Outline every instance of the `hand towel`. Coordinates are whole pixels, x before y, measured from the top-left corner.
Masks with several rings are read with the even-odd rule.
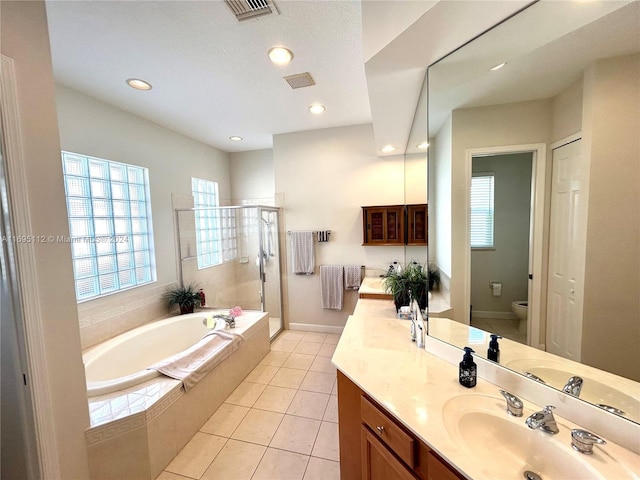
[[[342,266],[334,265],[320,265],[321,283],[321,290],[322,308],[340,310],[342,309],[344,284],[343,280],[344,274],[344,269]]]
[[[315,268],[314,240],[313,231],[291,231],[290,236],[292,260],[292,270],[294,274],[298,274],[313,275]]]
[[[344,288],[347,290],[355,290],[359,289],[361,282],[361,265],[344,265],[344,273],[345,281]]]

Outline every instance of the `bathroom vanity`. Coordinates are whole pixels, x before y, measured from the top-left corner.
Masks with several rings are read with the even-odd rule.
[[[584,455],[571,448],[571,429],[586,428],[566,419],[567,411],[576,409],[571,400],[543,385],[541,398],[520,380],[521,376],[500,368],[491,375],[489,362],[480,360],[477,387],[468,389],[459,385],[456,360],[435,349],[435,339],[430,339],[426,349],[418,349],[410,339],[410,322],[396,318],[393,302],[383,300],[360,299],[353,315],[348,320],[332,360],[338,371],[338,393],[341,479],[425,479],[430,480],[523,478],[525,471],[537,473],[544,479],[561,478],[636,479],[640,468],[640,457],[632,446],[619,444],[600,427],[593,432],[605,437],[607,445],[595,447],[593,455]],[[527,427],[524,420],[546,404],[555,405],[559,434],[553,435]],[[524,417],[516,418],[507,414],[505,400],[498,391],[502,387],[521,397],[524,404]],[[597,411],[596,407],[584,404],[585,408]],[[458,355],[458,349],[451,348],[452,355]],[[635,429],[629,436],[634,444]]]

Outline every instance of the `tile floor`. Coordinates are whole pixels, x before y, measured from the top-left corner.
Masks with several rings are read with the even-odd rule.
[[[340,336],[329,334],[283,331],[271,345],[271,350],[258,366],[252,371],[159,476],[156,480],[243,480],[339,480],[339,459],[336,372],[330,361]]]
[[[490,333],[494,333],[508,339],[524,344],[526,344],[526,332],[524,333],[519,331],[519,320],[484,318],[477,318],[473,317],[470,325]]]

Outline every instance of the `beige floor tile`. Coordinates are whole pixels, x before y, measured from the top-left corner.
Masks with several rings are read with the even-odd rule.
[[[302,454],[309,455],[312,451],[321,422],[317,420],[289,415],[285,415],[269,445],[271,447]]]
[[[336,375],[336,369],[331,362],[331,357],[318,356],[317,355],[309,369],[311,371],[321,372]]]
[[[317,355],[327,357],[332,357],[335,352],[337,345],[333,344],[324,343],[319,350],[317,354]]]
[[[281,367],[269,383],[271,385],[288,388],[292,388],[297,389],[303,381],[306,374],[306,370],[293,369]]]
[[[164,471],[154,480],[193,480],[188,477],[172,473],[173,472]]]
[[[285,413],[292,401],[296,393],[295,389],[286,388],[268,385],[253,406],[253,408],[271,411],[281,413]]]
[[[290,353],[286,352],[278,351],[271,351],[261,360],[260,364],[265,365],[275,366],[279,367],[282,366],[286,359],[289,357]]]
[[[303,480],[340,480],[340,466],[339,462],[314,457],[310,457]]]
[[[324,341],[325,344],[332,344],[336,345],[339,341],[341,335],[337,334],[327,334],[327,335]]]
[[[336,395],[331,395],[329,399],[324,413],[323,420],[330,422],[338,423],[338,404]]]
[[[215,436],[200,432],[197,432],[194,436],[172,461],[166,468],[167,471],[194,478],[200,478],[223,447],[227,440],[226,438]]]
[[[311,454],[313,456],[335,461],[339,461],[339,447],[338,424],[329,422],[325,422],[323,421],[320,427],[313,450]]]
[[[258,364],[249,374],[244,380],[248,382],[264,384],[269,384],[269,383],[277,372],[280,367],[274,366]]]
[[[337,377],[333,374],[318,372],[314,372],[308,371],[300,387],[301,390],[330,394],[331,392]]]
[[[305,335],[305,333],[296,331],[295,331],[288,330],[284,331],[279,335],[277,339],[281,339],[294,340],[300,341]]]
[[[233,432],[245,416],[249,410],[249,407],[242,406],[224,403],[218,409],[200,429],[203,432],[224,437],[230,437]]]
[[[247,382],[242,382],[229,396],[225,402],[228,403],[247,407],[251,407],[264,390],[267,385]]]
[[[204,474],[201,480],[250,480],[255,470],[263,456],[266,450],[265,446],[230,439],[219,453],[213,462]]]
[[[271,345],[271,351],[276,351],[291,352],[295,349],[299,342],[298,340],[293,340],[283,339],[277,338]]]
[[[298,390],[286,413],[290,415],[322,420],[323,418],[330,395],[321,393],[310,392]]]
[[[332,387],[331,394],[333,395],[337,395],[338,393],[337,382],[338,381],[334,382],[333,389]]]
[[[299,343],[293,351],[293,353],[296,353],[310,355],[317,355],[318,351],[319,351],[323,344],[321,343],[315,343],[303,341]]]
[[[308,342],[312,342],[323,343],[327,337],[327,334],[313,332],[309,332],[307,333],[306,333],[301,341]]]
[[[309,458],[308,456],[272,448],[268,448],[256,470],[252,480],[302,480]]]
[[[286,368],[291,368],[304,370],[308,370],[316,357],[313,355],[308,355],[293,353],[291,353],[282,366]]]
[[[284,416],[283,414],[267,411],[255,409],[251,409],[233,433],[231,438],[238,440],[254,443],[267,446],[273,437],[278,427]]]

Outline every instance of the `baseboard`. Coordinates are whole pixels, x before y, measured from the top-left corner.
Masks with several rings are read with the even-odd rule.
[[[501,319],[512,320],[516,320],[519,318],[512,312],[500,312],[484,311],[480,311],[472,310],[472,318],[488,318]]]
[[[342,334],[344,327],[342,326],[333,326],[314,324],[293,323],[289,323],[289,329],[292,330],[323,333]]]

